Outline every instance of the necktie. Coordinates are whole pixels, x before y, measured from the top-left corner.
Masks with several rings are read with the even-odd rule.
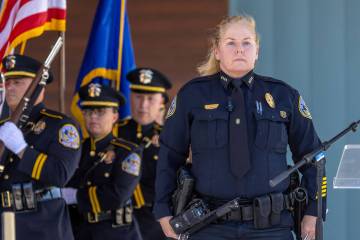
[[[231,82],[230,86],[232,86],[231,100],[234,107],[233,111],[230,112],[229,135],[230,143],[230,164],[232,173],[235,177],[240,178],[246,174],[250,168],[250,158],[248,142],[246,114],[244,96],[242,89],[238,86]]]

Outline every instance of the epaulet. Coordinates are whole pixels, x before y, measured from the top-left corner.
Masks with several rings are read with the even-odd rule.
[[[40,114],[44,115],[51,118],[60,119],[64,119],[65,115],[62,114],[58,112],[52,110],[46,109],[42,109],[40,112]]]
[[[287,83],[281,80],[280,80],[270,77],[258,75],[255,75],[259,78],[266,82],[270,82],[282,85],[287,87],[291,89],[292,90],[294,90],[294,88]]]
[[[193,79],[184,84],[185,85],[181,88],[188,87],[186,86],[196,84],[208,82],[213,80],[216,79],[217,79],[218,73],[215,74],[206,76],[201,76]]]
[[[137,147],[138,149],[138,145],[132,142],[125,140],[121,138],[115,138],[111,140],[111,144],[115,146],[123,148],[129,151],[134,151]]]
[[[8,116],[7,118],[0,120],[0,125],[4,123],[10,119]]]
[[[120,127],[127,125],[131,119],[132,118],[129,117],[122,119],[118,121],[117,126]]]

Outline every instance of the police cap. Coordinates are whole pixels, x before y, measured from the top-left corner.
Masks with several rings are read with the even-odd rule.
[[[91,83],[84,86],[79,89],[80,105],[83,108],[109,107],[114,107],[116,108],[125,104],[125,99],[123,95],[109,86],[98,84],[100,83]]]
[[[171,82],[168,79],[165,75],[158,71],[154,69],[150,68],[136,68],[128,73],[126,77],[130,83],[130,87],[131,91],[139,93],[161,93],[165,94],[166,90],[171,88],[172,86]]]
[[[28,56],[16,54],[12,54],[7,56],[3,58],[2,62],[5,79],[10,79],[27,77],[34,78],[36,77],[36,73],[38,72],[42,65],[43,64],[38,61]],[[51,71],[49,69],[49,77],[47,81],[47,85],[53,81],[53,75]]]

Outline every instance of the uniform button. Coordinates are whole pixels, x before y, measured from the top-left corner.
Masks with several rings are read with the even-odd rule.
[[[137,138],[141,138],[142,137],[142,133],[137,133],[137,136],[136,134]]]
[[[4,175],[4,178],[5,180],[9,179],[9,175],[5,174],[7,175]]]
[[[92,184],[91,181],[87,181],[87,185],[90,186]]]
[[[235,120],[235,124],[238,125],[240,124],[240,118],[236,118]]]
[[[35,147],[32,145],[29,147],[32,149]]]
[[[158,155],[154,155],[153,158],[154,160],[158,160]]]
[[[107,172],[104,174],[105,178],[107,178],[111,175]]]
[[[15,160],[11,157],[9,160],[9,162],[13,162]]]
[[[90,156],[93,156],[91,157],[95,156],[96,152],[94,151],[90,151]]]

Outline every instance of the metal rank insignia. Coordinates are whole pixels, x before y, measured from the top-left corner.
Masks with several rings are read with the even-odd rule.
[[[150,84],[152,80],[153,76],[153,71],[152,71],[149,69],[142,69],[141,71],[140,69],[139,81],[144,84]]]
[[[88,93],[90,97],[99,97],[101,93],[101,85],[97,83],[91,83],[88,88]]]
[[[46,127],[46,123],[43,121],[41,120],[37,122],[33,128],[33,132],[36,134],[40,134]]]
[[[271,108],[275,108],[275,103],[273,98],[271,94],[270,93],[266,93],[265,95],[265,99],[268,104]]]

